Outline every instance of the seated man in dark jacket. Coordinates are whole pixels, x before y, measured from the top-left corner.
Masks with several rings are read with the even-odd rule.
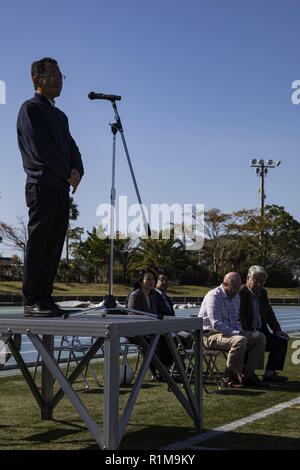
[[[167,294],[167,292],[169,285],[169,281],[168,277],[166,273],[161,271],[158,276],[158,278],[156,286],[156,290],[159,294],[159,309],[161,313],[165,316],[170,315],[175,317],[175,313],[172,300]],[[186,349],[191,349],[194,341],[193,335],[190,332],[186,331],[180,331],[176,333],[180,340]]]
[[[277,374],[275,370],[283,370],[285,358],[287,350],[289,336],[281,330],[280,325],[277,320],[274,312],[269,302],[267,292],[263,287],[267,279],[267,274],[264,268],[259,266],[251,266],[248,272],[247,281],[245,285],[241,287],[240,294],[240,315],[239,320],[243,329],[253,331],[257,330],[262,332],[266,337],[266,351],[269,351],[269,356],[264,375],[264,380],[272,382],[286,382],[288,378]]]

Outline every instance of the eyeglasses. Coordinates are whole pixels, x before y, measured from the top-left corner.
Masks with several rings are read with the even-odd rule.
[[[45,73],[47,74],[42,74],[38,76],[41,77],[49,77],[53,79],[58,78],[63,79],[61,80],[65,80],[66,78],[66,76],[59,73]]]

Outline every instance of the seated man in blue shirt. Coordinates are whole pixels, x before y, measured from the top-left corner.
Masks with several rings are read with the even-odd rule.
[[[240,385],[239,377],[243,371],[243,384],[247,386],[255,386],[257,387],[267,385],[256,376],[255,369],[264,369],[264,354],[266,341],[265,337],[262,333],[242,330],[238,320],[239,319],[240,299],[239,293],[241,285],[241,279],[238,273],[232,272],[225,275],[223,282],[220,286],[208,292],[204,298],[198,315],[203,317],[203,330],[206,332],[204,338],[204,343],[207,348],[228,351],[226,368],[224,376],[226,383],[231,386]],[[246,365],[244,362],[247,356]]]

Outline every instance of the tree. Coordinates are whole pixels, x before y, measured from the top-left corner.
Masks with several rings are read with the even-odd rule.
[[[129,280],[129,270],[134,267],[136,259],[136,255],[138,248],[136,242],[129,237],[125,238],[120,237],[117,231],[117,236],[114,242],[114,258],[115,264],[119,264],[121,268],[122,272],[122,282],[126,284]]]
[[[137,250],[137,254],[135,264],[136,269],[140,269],[146,266],[150,266],[165,270],[169,273],[170,277],[174,278],[185,269],[187,251],[185,250],[183,241],[176,237],[174,227],[170,231],[170,236],[167,240],[163,238],[164,232],[160,230],[158,239],[149,238],[147,239],[141,239]]]
[[[11,258],[10,275],[10,280],[18,280],[22,279],[23,269],[22,265],[22,261],[17,255],[13,255]]]
[[[99,280],[106,283],[108,279],[108,268],[109,258],[110,242],[108,238],[103,239],[98,236],[101,231],[101,227],[93,228],[91,232],[87,231],[88,237],[84,242],[80,242],[76,250],[76,255],[81,261],[81,265],[84,272],[84,275],[88,282],[99,282]]]
[[[23,263],[25,259],[25,251],[28,237],[27,234],[27,228],[22,217],[17,218],[19,226],[17,227],[7,224],[3,222],[0,222],[0,235],[5,243],[9,246],[15,248],[19,251],[22,251],[23,255]]]
[[[284,210],[284,207],[276,205],[267,205],[265,209],[264,217],[262,218],[256,209],[238,211],[234,213],[235,220],[230,226],[230,230],[234,233],[237,239],[237,251],[242,249],[247,255],[245,261],[248,265],[255,264],[259,264],[265,267],[266,269],[295,268],[299,266],[300,252],[300,223]]]
[[[227,269],[230,253],[234,250],[235,242],[230,230],[230,224],[232,221],[232,214],[228,213],[222,213],[220,209],[213,208],[205,212],[204,217],[204,224],[203,228],[204,238],[204,244],[199,254],[199,265],[207,266],[213,274],[213,283],[218,283],[221,275],[223,275]],[[196,214],[196,216],[199,220],[202,214]]]
[[[79,215],[78,206],[74,201],[75,200],[71,197],[70,196],[69,216],[69,225],[66,236],[66,263],[68,266],[69,262],[69,250],[70,240],[72,240],[72,236],[76,235],[75,236],[75,240],[78,232],[78,230],[74,232],[75,231],[71,227],[70,221],[76,221]],[[77,227],[76,228],[76,229],[80,229],[82,228]]]
[[[59,275],[63,282],[81,282],[82,275],[81,277],[82,262],[78,249],[81,243],[81,238],[84,233],[84,229],[81,227],[77,227],[68,229],[69,237],[69,253],[71,258],[67,263],[67,260],[63,260],[60,262]]]

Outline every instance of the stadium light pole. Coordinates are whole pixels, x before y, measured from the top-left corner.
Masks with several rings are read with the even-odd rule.
[[[259,192],[260,190],[260,211],[262,219],[264,217],[265,199],[266,198],[265,191],[265,178],[268,172],[269,167],[270,168],[274,168],[280,165],[282,161],[276,160],[268,160],[264,161],[263,159],[258,160],[253,158],[250,162],[250,166],[256,168],[256,172],[257,176],[261,178],[261,182]]]

